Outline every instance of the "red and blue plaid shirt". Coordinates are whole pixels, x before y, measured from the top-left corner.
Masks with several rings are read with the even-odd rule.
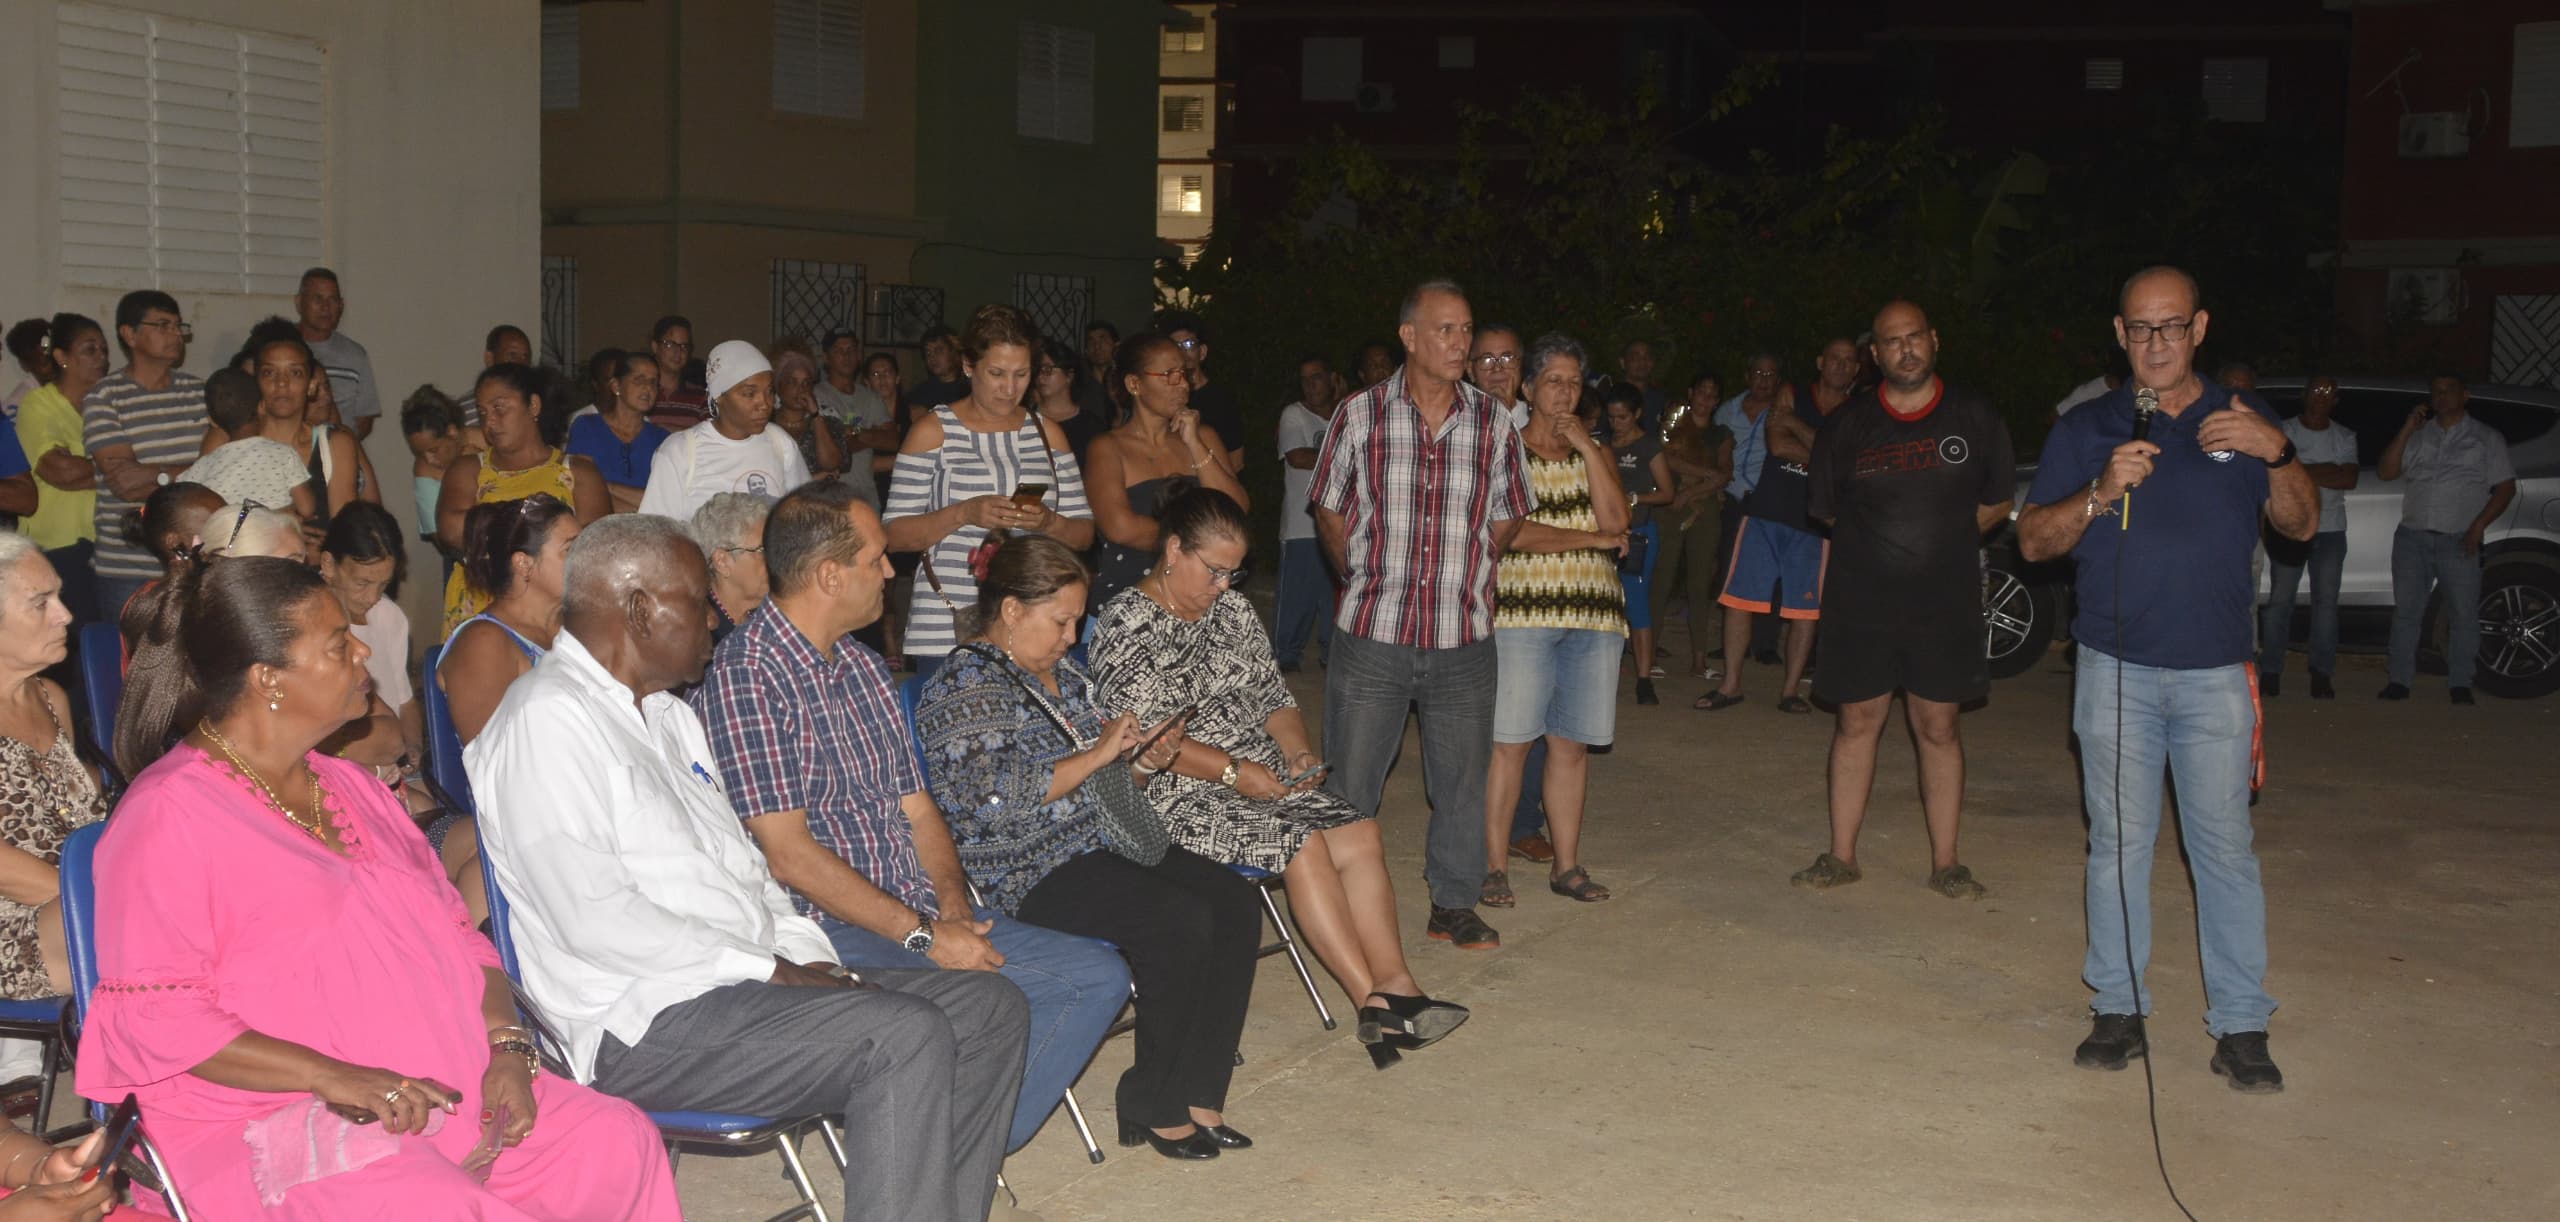
[[[929,918],[939,914],[934,886],[916,854],[913,831],[902,806],[903,795],[923,791],[904,719],[882,658],[850,636],[840,639],[829,662],[769,600],[754,610],[720,647],[692,701],[716,757],[730,803],[742,819],[802,809],[812,838],[883,891]],[[789,891],[796,909],[813,919],[828,916],[796,889]]]
[[[1524,516],[1530,507],[1524,452],[1504,413],[1479,389],[1460,381],[1450,413],[1436,431],[1428,432],[1401,371],[1344,401],[1332,418],[1311,478],[1313,504],[1344,517],[1347,586],[1337,613],[1337,628],[1382,643],[1429,649],[1465,646],[1492,634],[1498,553],[1493,537],[1494,523]]]

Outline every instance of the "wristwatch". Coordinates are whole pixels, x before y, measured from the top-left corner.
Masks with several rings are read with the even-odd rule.
[[[2294,442],[2288,439],[2277,457],[2266,461],[2266,466],[2270,469],[2275,469],[2283,467],[2295,461],[2297,456],[2297,448]]]
[[[928,955],[936,942],[931,919],[919,914],[917,927],[906,935],[901,944],[906,951],[919,955]]]
[[[174,483],[174,477],[170,472],[163,470],[156,474],[156,486],[166,487]]]
[[[1236,787],[1240,774],[1240,762],[1231,756],[1229,760],[1216,779],[1220,785],[1232,788]]]

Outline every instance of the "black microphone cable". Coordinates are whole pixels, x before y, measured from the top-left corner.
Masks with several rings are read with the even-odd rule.
[[[2130,905],[2124,867],[2124,834],[2122,822],[2124,726],[2123,594],[2124,556],[2130,544],[2128,488],[2114,565],[2111,645],[2119,652],[2114,659],[2115,731],[2117,736],[2113,769],[2111,813],[2114,826],[2116,876],[2126,968],[2136,1022],[2144,1022],[2146,1016],[2130,930]],[[2150,1133],[2159,1175],[2172,1202],[2189,1222],[2200,1222],[2179,1196],[2167,1166],[2158,1115],[2156,1086],[2148,1044],[2146,1022],[2142,1057]],[[2146,441],[2154,410],[2137,410],[2132,440]],[[2155,852],[2158,827],[2154,824]],[[2149,398],[2147,388],[2141,398]]]

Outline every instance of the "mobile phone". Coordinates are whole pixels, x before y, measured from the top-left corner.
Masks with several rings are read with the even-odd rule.
[[[1282,782],[1284,788],[1294,789],[1311,779],[1320,780],[1329,775],[1333,765],[1320,761],[1302,772],[1286,778]]]
[[[1160,724],[1156,731],[1131,752],[1123,758],[1131,760],[1143,759],[1167,733],[1177,726],[1184,723],[1198,711],[1197,704],[1187,707],[1173,717]]]
[[[1046,482],[1023,482],[1018,484],[1010,497],[1018,507],[1026,509],[1039,507],[1050,487]]]
[[[138,1098],[129,1092],[112,1111],[105,1126],[106,1137],[98,1160],[90,1165],[106,1172],[113,1172],[129,1150],[139,1129],[139,1111]]]

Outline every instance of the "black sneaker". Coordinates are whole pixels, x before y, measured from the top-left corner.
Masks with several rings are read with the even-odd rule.
[[[1654,681],[1650,678],[1638,678],[1635,685],[1635,700],[1638,705],[1658,705],[1660,701]]]
[[[2094,1018],[2091,1034],[2079,1044],[2075,1051],[2074,1062],[2079,1067],[2112,1071],[2123,1070],[2132,1057],[2148,1055],[2143,1018],[2137,1015],[2098,1013]]]
[[[2310,677],[2310,694],[2313,699],[2326,700],[2336,698],[2331,676],[2326,673],[2314,671]]]
[[[1427,935],[1433,939],[1451,942],[1459,948],[1469,950],[1499,948],[1500,942],[1499,933],[1483,921],[1472,908],[1441,908],[1434,906],[1426,928]]]
[[[2390,682],[2376,694],[2378,699],[2386,701],[2404,701],[2410,698],[2411,693],[2409,687],[2396,682]]]
[[[2459,706],[2473,706],[2475,701],[2472,691],[2466,687],[2451,688],[2449,693],[2451,704]]]
[[[2281,693],[2281,675],[2273,673],[2259,672],[2259,688],[2261,696],[2265,698],[2275,698]]]
[[[2247,1093],[2280,1093],[2283,1089],[2283,1075],[2269,1054],[2267,1033],[2262,1031],[2230,1033],[2217,1040],[2216,1051],[2209,1066],[2215,1074],[2228,1078],[2231,1089]]]

